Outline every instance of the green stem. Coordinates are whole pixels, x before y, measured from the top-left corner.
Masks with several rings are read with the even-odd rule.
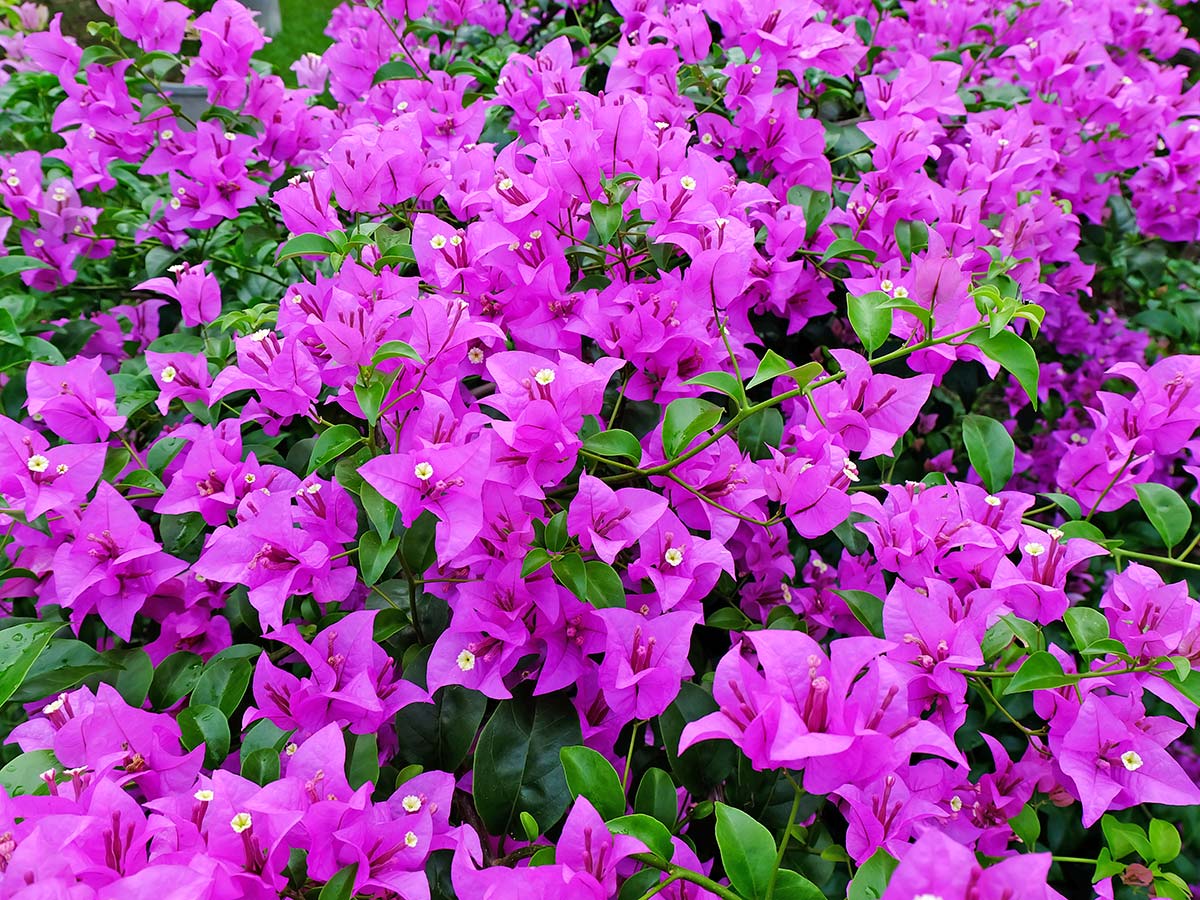
[[[1077,863],[1081,864],[1096,865],[1099,860],[1094,859],[1055,855],[1051,859],[1055,862]]]
[[[1174,560],[1181,561],[1188,557],[1200,542],[1200,532],[1198,532],[1194,539],[1190,542],[1184,550],[1174,556]]]
[[[672,874],[666,879],[661,881],[641,896],[638,900],[648,900],[675,882],[681,880],[680,876],[676,874]]]
[[[1118,548],[1111,551],[1114,556],[1122,557],[1157,563],[1194,570],[1200,571],[1200,564],[1188,562],[1184,560],[1125,550]]]
[[[774,893],[779,872],[782,866],[783,859],[787,849],[791,834],[791,830],[798,814],[801,797],[800,790],[795,790],[793,801],[786,826],[777,853],[775,864],[767,886],[765,900],[772,900]]]
[[[635,721],[633,727],[626,757],[624,772],[622,779],[622,789],[626,792],[628,791],[632,765],[632,759],[636,744],[638,734],[642,723],[639,721]]]
[[[650,853],[634,854],[632,858],[641,863],[657,869],[681,880],[695,884],[726,900],[744,900],[740,896],[730,889],[705,876],[682,867],[663,861],[655,855]]]
[[[1125,472],[1131,463],[1134,457],[1134,452],[1131,451],[1122,466],[1110,481],[1085,518],[1085,521],[1090,521],[1107,495],[1112,489],[1120,478]]]

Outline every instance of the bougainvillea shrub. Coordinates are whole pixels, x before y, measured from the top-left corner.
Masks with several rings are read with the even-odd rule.
[[[1187,897],[1200,876],[1198,527],[1200,395],[1196,287],[1200,280],[1200,98],[1188,67],[1200,49],[1169,10],[1147,0],[713,0],[709,2],[372,0],[339,6],[329,24],[330,48],[276,74],[254,56],[267,43],[252,14],[234,0],[193,9],[171,0],[100,0],[108,17],[76,40],[37,4],[7,5],[0,76],[0,735],[0,897],[16,900],[232,900],[236,898],[910,900]]]

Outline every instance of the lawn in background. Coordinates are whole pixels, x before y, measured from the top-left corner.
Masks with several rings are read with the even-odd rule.
[[[331,12],[343,0],[280,0],[283,30],[257,55],[272,65],[276,73],[291,85],[295,83],[294,75],[288,70],[291,63],[307,52],[321,53],[331,42],[324,32],[329,20]]]

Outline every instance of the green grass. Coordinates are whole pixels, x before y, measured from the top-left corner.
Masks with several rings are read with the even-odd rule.
[[[307,52],[322,52],[332,42],[324,33],[332,11],[343,0],[280,0],[283,28],[258,55],[273,66],[274,70],[288,82],[294,84],[294,76],[288,69],[291,63]]]

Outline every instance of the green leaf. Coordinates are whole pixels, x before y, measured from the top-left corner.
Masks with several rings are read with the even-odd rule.
[[[159,440],[151,447],[146,456],[146,465],[152,472],[161,477],[164,469],[178,454],[187,442],[181,438],[166,437]]]
[[[1032,347],[1019,336],[1010,331],[1003,331],[993,336],[978,332],[968,337],[968,342],[979,347],[984,354],[999,364],[1015,377],[1024,390],[1035,410],[1038,408],[1037,394],[1040,371],[1036,356]]]
[[[1101,819],[1101,827],[1113,859],[1120,859],[1133,853],[1137,854],[1144,860],[1151,860],[1154,855],[1151,845],[1144,830],[1136,824],[1121,822],[1110,814],[1106,814]]]
[[[453,771],[459,767],[470,751],[487,708],[487,698],[481,694],[458,685],[446,685],[433,693],[433,703],[413,703],[401,709],[397,716],[398,758],[418,763],[429,769]],[[405,676],[410,677],[409,669],[405,668]]]
[[[369,531],[362,534],[358,542],[360,575],[365,584],[372,585],[378,582],[400,546],[400,537],[392,537],[383,542],[375,531]]]
[[[782,415],[777,408],[771,407],[749,416],[738,426],[737,437],[739,448],[756,461],[770,457],[769,447],[778,448],[782,435],[784,423]]]
[[[750,900],[761,900],[765,898],[774,868],[777,849],[775,841],[768,829],[748,814],[723,803],[717,803],[715,833],[723,866],[731,883],[738,892]]]
[[[260,747],[243,756],[241,763],[241,775],[259,785],[264,786],[278,780],[280,776],[280,759],[279,752],[270,748]]]
[[[825,894],[817,885],[797,872],[786,869],[781,869],[778,874],[773,896],[774,900],[825,900]]]
[[[1081,649],[1089,647],[1102,640],[1109,638],[1110,632],[1109,622],[1103,613],[1095,609],[1084,607],[1074,607],[1066,610],[1063,619],[1074,640],[1077,647]]]
[[[573,552],[561,557],[556,558],[551,561],[551,568],[556,580],[562,585],[567,588],[581,600],[587,600],[587,572],[584,562],[579,554]]]
[[[1083,538],[1103,546],[1108,539],[1097,526],[1090,522],[1082,520],[1074,520],[1060,524],[1059,529],[1063,534],[1065,539]]]
[[[424,361],[417,351],[408,343],[398,340],[394,340],[383,343],[372,357],[372,363],[376,365],[387,360],[399,358],[409,359],[423,365]]]
[[[1040,495],[1047,498],[1061,509],[1073,520],[1077,520],[1082,519],[1083,515],[1080,505],[1075,499],[1066,494],[1055,492],[1042,492]]]
[[[928,226],[921,221],[898,220],[894,226],[894,233],[898,247],[906,262],[911,261],[912,254],[926,249],[928,245]]]
[[[697,398],[681,398],[673,401],[668,405],[663,419],[662,438],[664,452],[668,458],[674,458],[683,450],[700,434],[714,427],[720,421],[722,413],[721,408],[707,401]]]
[[[434,541],[437,519],[432,512],[425,510],[405,532],[402,538],[400,551],[406,570],[416,575],[424,574],[436,561],[436,551]]]
[[[354,734],[347,762],[347,776],[350,787],[356,790],[368,783],[374,784],[378,782],[380,771],[378,743],[376,733]]]
[[[612,566],[600,560],[588,560],[585,564],[586,586],[586,600],[596,609],[611,608],[624,608],[626,604],[626,594],[619,575]]]
[[[679,738],[686,724],[716,711],[719,706],[708,691],[693,682],[683,682],[674,701],[657,719],[655,729],[661,739],[671,770],[682,785],[694,796],[705,796],[710,789],[724,780],[735,767],[735,750],[728,741],[704,742],[678,754]]]
[[[641,841],[653,854],[666,861],[671,861],[674,850],[670,832],[660,821],[647,815],[635,814],[612,819],[606,823],[611,833],[631,836]]]
[[[319,437],[313,447],[308,468],[309,472],[313,472],[362,442],[363,438],[357,428],[348,424],[339,424],[325,430]]]
[[[150,657],[143,648],[124,648],[107,651],[102,655],[106,662],[119,667],[111,682],[127,703],[134,708],[141,708],[145,703],[155,670]]]
[[[209,768],[218,768],[229,754],[231,737],[228,720],[220,710],[214,707],[201,704],[193,704],[180,711],[176,718],[180,729],[183,748],[189,751],[197,747],[201,744],[205,744],[204,765]]]
[[[213,660],[206,664],[192,693],[190,703],[216,707],[228,718],[233,716],[241,702],[249,685],[253,672],[252,666],[246,659],[226,657]]]
[[[968,414],[963,421],[963,437],[971,464],[990,493],[995,494],[1002,490],[1011,478],[1013,473],[1015,450],[1014,441],[1003,424],[991,418],[975,414]]]
[[[364,480],[358,490],[359,498],[367,515],[373,529],[381,536],[392,535],[395,518],[398,510],[394,504],[382,497],[377,490]]]
[[[607,458],[626,458],[636,466],[642,459],[642,448],[638,439],[630,432],[619,429],[609,429],[590,436],[583,442],[583,449],[593,454]]]
[[[860,259],[869,263],[874,263],[876,256],[875,252],[868,249],[852,238],[842,237],[832,242],[825,251],[821,258],[821,262],[825,263],[832,259]]]
[[[535,818],[527,812],[520,812],[519,820],[526,839],[530,843],[534,843],[541,832]]]
[[[359,863],[355,862],[340,869],[322,888],[318,896],[318,900],[350,900],[354,893],[354,887]]]
[[[41,260],[32,257],[20,255],[0,256],[0,278],[28,271],[40,269],[54,268]]]
[[[149,692],[150,703],[157,710],[167,709],[179,701],[194,688],[204,668],[204,663],[201,657],[189,651],[179,651],[165,658],[156,668]]]
[[[883,895],[894,871],[898,865],[898,861],[882,848],[876,851],[858,870],[849,887],[847,900],[879,900]]]
[[[820,227],[832,208],[832,197],[828,192],[816,190],[804,185],[797,185],[788,189],[787,200],[790,205],[799,206],[803,213],[805,224],[805,242],[812,242],[816,236]]]
[[[1009,680],[1004,693],[1008,695],[1036,690],[1057,688],[1073,683],[1074,677],[1065,674],[1059,661],[1047,651],[1038,651],[1029,656],[1020,667],[1016,674]]]
[[[368,384],[355,383],[354,388],[354,395],[369,426],[374,426],[380,416],[382,404],[388,389],[388,384],[383,380],[375,380]]]
[[[543,568],[551,559],[551,554],[543,548],[538,547],[534,547],[529,552],[524,559],[521,571],[521,577],[526,578]]]
[[[883,291],[873,291],[860,295],[847,295],[848,313],[851,324],[867,352],[869,356],[887,341],[891,333],[893,322],[893,310],[880,304],[889,298]]]
[[[106,659],[87,644],[73,639],[52,639],[22,679],[20,686],[11,696],[10,700],[26,703],[44,699],[75,688],[90,676],[115,669],[118,664]]]
[[[1036,809],[1027,803],[1017,815],[1009,819],[1009,824],[1014,834],[1025,846],[1031,852],[1035,851],[1037,841],[1041,833],[1041,823]]]
[[[1180,834],[1176,826],[1169,822],[1154,818],[1149,824],[1149,837],[1152,853],[1151,859],[1160,864],[1168,864],[1179,856],[1182,846]]]
[[[596,229],[600,245],[607,245],[611,243],[614,236],[623,222],[624,218],[623,210],[620,204],[607,204],[599,200],[592,200],[590,207],[591,220]]]
[[[46,621],[27,623],[0,630],[0,705],[5,704],[21,685],[27,674],[49,643],[53,635],[64,626],[63,622]]]
[[[544,532],[544,543],[546,548],[553,553],[558,553],[564,550],[568,538],[566,520],[566,510],[562,510],[554,515],[547,521]]]
[[[0,783],[11,797],[36,794],[44,795],[49,793],[48,786],[40,775],[52,769],[61,769],[61,764],[50,749],[41,749],[20,754],[0,769]]]
[[[822,366],[814,361],[794,367],[774,351],[768,349],[759,364],[755,374],[745,386],[749,389],[777,377],[787,376],[796,381],[798,387],[803,388],[815,378],[822,370]]]
[[[585,746],[570,746],[562,748],[560,755],[567,784],[573,798],[584,795],[604,820],[622,816],[626,810],[626,798],[619,776],[613,767],[600,753]]]
[[[479,736],[474,756],[473,792],[476,808],[484,824],[493,835],[511,834],[521,811],[528,812],[547,829],[551,828],[565,812],[570,801],[570,795],[559,757],[562,748],[583,743],[578,714],[571,703],[560,695],[547,695],[535,698],[523,697],[501,702]]]
[[[859,590],[838,590],[833,591],[844,600],[852,613],[874,636],[882,638],[884,633],[882,620],[883,610],[883,600],[868,592]]]
[[[694,377],[686,381],[686,385],[702,385],[713,389],[728,396],[736,398],[741,397],[742,387],[741,383],[733,374],[723,371],[710,371]]]
[[[327,256],[337,252],[337,245],[327,237],[313,233],[305,233],[292,238],[284,243],[279,249],[276,261],[278,263],[292,258],[310,256]]]
[[[657,767],[651,767],[643,775],[635,795],[634,808],[636,813],[647,815],[661,822],[670,830],[674,829],[678,816],[679,802],[675,784],[667,772]]]
[[[385,64],[376,71],[373,80],[373,84],[379,84],[385,81],[403,79],[414,79],[420,77],[412,65],[402,60],[397,60]]]
[[[1185,537],[1192,523],[1192,514],[1186,502],[1173,490],[1165,485],[1156,483],[1136,484],[1135,489],[1140,504],[1147,517],[1163,540],[1168,549],[1173,548]]]

